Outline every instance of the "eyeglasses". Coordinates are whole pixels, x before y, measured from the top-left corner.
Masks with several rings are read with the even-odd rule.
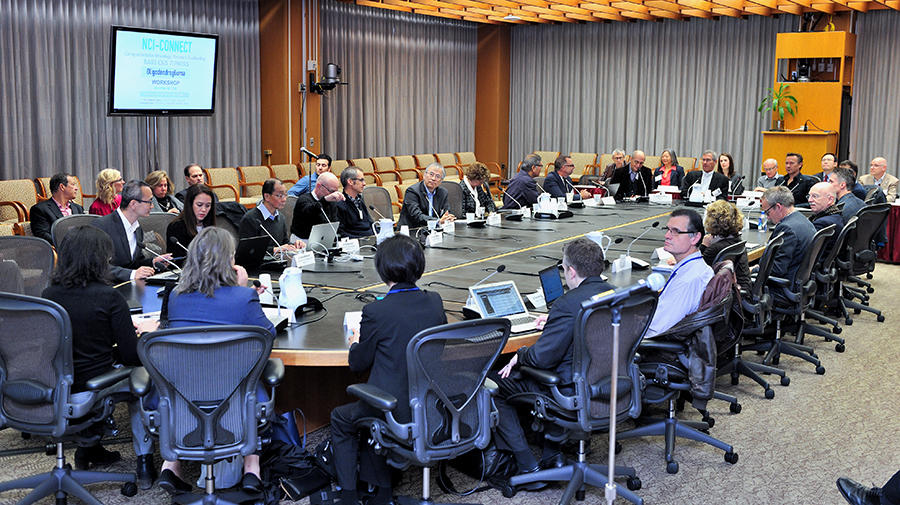
[[[363,177],[353,177],[349,179],[352,181],[363,181],[366,179]]]
[[[280,192],[276,193],[272,193],[272,196],[276,198],[282,199],[287,197],[287,193],[285,192]]]
[[[152,199],[150,200],[137,200],[140,202],[146,204],[151,204],[153,203]]]
[[[425,176],[436,179],[442,179],[443,175],[437,172],[427,172],[426,171]]]
[[[697,231],[687,230],[682,231],[676,228],[668,227],[666,227],[668,226],[660,228],[665,232],[663,233],[667,234],[671,233],[676,235],[687,234],[691,234],[698,233]]]
[[[760,208],[760,211],[764,214],[768,214],[769,211],[778,205],[779,204],[773,204],[768,207],[769,208],[764,209]]]

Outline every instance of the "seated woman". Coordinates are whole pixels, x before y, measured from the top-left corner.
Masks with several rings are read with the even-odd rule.
[[[196,184],[186,189],[184,207],[180,215],[167,226],[166,235],[167,252],[180,257],[186,252],[183,248],[187,248],[196,235],[205,228],[215,226],[215,218],[216,210],[214,194],[210,188],[204,184]]]
[[[738,195],[742,194],[744,192],[744,188],[741,177],[736,172],[732,156],[728,153],[722,153],[719,157],[717,167],[717,171],[725,175],[729,178],[729,189],[731,194]]]
[[[135,331],[126,299],[109,284],[109,259],[113,253],[113,244],[107,234],[95,227],[84,225],[73,228],[58,245],[58,260],[49,285],[43,292],[42,296],[59,304],[68,312],[71,323],[74,377],[72,392],[84,391],[87,381],[112,369],[114,364],[141,366],[136,349],[139,333],[156,330],[157,321],[146,321]],[[139,402],[130,402],[130,406],[134,451],[138,455],[137,472],[138,485],[143,489],[149,489],[154,479],[152,443],[140,419]],[[75,453],[75,464],[77,469],[87,469],[93,466],[112,464],[120,459],[120,453],[106,450],[98,443],[90,447],[79,447]]]
[[[718,253],[727,247],[741,241],[741,234],[744,218],[735,205],[724,200],[717,200],[706,207],[706,218],[704,222],[705,234],[700,249],[703,257],[707,264],[712,266]],[[751,281],[746,250],[742,255],[733,259],[734,269],[738,284],[743,291],[750,291]]]
[[[446,323],[441,297],[436,293],[423,291],[415,284],[425,270],[425,259],[421,246],[411,238],[403,235],[397,235],[382,242],[378,247],[374,260],[377,272],[389,289],[382,299],[367,304],[363,309],[360,329],[348,339],[349,349],[348,359],[350,370],[356,372],[370,371],[368,382],[399,399],[393,414],[398,422],[405,423],[410,421],[406,348],[412,337],[422,330]],[[359,448],[359,434],[354,422],[364,417],[381,416],[380,412],[360,401],[335,408],[331,414],[331,431],[337,484],[341,486],[341,498],[344,505],[358,504],[357,481],[357,466],[361,480],[377,486],[376,497],[368,502],[373,505],[385,505],[392,500],[391,475],[384,456],[376,455],[369,446]]]
[[[660,166],[654,172],[654,185],[657,186],[663,185],[680,187],[684,174],[684,169],[679,165],[675,151],[670,149],[665,149],[660,156]]]
[[[156,170],[147,175],[145,182],[151,187],[152,193],[152,207],[151,212],[167,212],[177,214],[181,212],[183,205],[181,201],[174,197],[174,186],[167,173],[161,170]]]
[[[476,162],[467,167],[463,180],[458,183],[462,189],[462,213],[473,213],[480,215],[491,213],[496,211],[496,207],[491,196],[489,189],[485,183],[489,179],[490,175],[486,165],[480,162]]]
[[[119,206],[121,201],[121,192],[124,186],[125,182],[119,171],[115,169],[107,168],[100,172],[96,181],[96,185],[98,189],[98,194],[96,199],[91,205],[88,212],[95,215],[104,216],[109,214],[116,210]]]
[[[257,292],[247,286],[248,276],[244,268],[234,264],[235,242],[230,233],[220,228],[206,226],[190,244],[181,276],[168,301],[168,319],[170,328],[223,324],[253,325],[265,328],[274,338],[276,330],[274,326],[266,317],[260,305]],[[190,491],[191,486],[182,480],[179,461],[164,461],[159,480],[159,486],[171,493]],[[246,493],[258,494],[263,487],[259,477],[259,455],[249,455],[244,458],[244,475],[241,481],[241,487]],[[268,397],[263,386],[258,386],[257,397],[267,401]]]

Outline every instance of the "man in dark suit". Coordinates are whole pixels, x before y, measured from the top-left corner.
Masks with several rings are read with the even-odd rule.
[[[373,223],[362,194],[366,184],[362,171],[356,167],[346,167],[341,174],[341,182],[344,188],[344,200],[337,203],[337,214],[340,222],[338,231],[341,236],[355,238],[369,236],[374,234]]]
[[[650,169],[644,166],[645,158],[645,153],[639,150],[633,152],[630,163],[616,170],[610,184],[619,184],[619,188],[615,196],[618,199],[635,196],[647,196],[653,188],[653,177]]]
[[[399,225],[407,225],[412,228],[426,226],[429,219],[439,220],[440,225],[448,221],[454,221],[457,217],[449,213],[448,194],[447,190],[439,186],[444,176],[444,167],[438,163],[432,163],[425,170],[423,180],[407,188],[405,192],[399,219]]]
[[[771,272],[771,276],[787,279],[792,282],[816,231],[815,226],[799,212],[795,210],[792,192],[785,186],[776,186],[765,191],[761,199],[760,210],[765,213],[769,220],[776,224],[772,237],[784,232],[782,246],[774,258],[774,265]]]
[[[574,188],[574,184],[570,176],[574,169],[574,164],[570,156],[560,155],[554,162],[554,170],[547,175],[544,182],[544,190],[550,194],[553,198],[563,198],[570,194],[574,194],[576,200],[591,198],[590,193],[584,190],[579,192]]]
[[[865,202],[854,194],[851,189],[856,183],[856,179],[854,174],[851,169],[840,166],[834,169],[829,177],[831,185],[836,189],[837,204],[842,206],[842,215],[845,222],[857,214],[860,209],[865,206]]]
[[[519,172],[510,180],[508,186],[504,189],[503,204],[502,209],[517,209],[534,205],[537,201],[540,192],[534,179],[540,173],[542,166],[540,157],[534,154],[530,154],[524,158],[521,163]]]
[[[562,266],[569,291],[555,301],[548,316],[538,323],[543,325],[542,334],[534,345],[520,348],[507,365],[497,374],[492,377],[499,385],[500,391],[495,400],[500,416],[497,432],[503,443],[513,451],[520,472],[526,473],[564,464],[558,444],[545,440],[540,465],[529,448],[514,408],[505,400],[516,393],[546,390],[539,384],[513,372],[518,364],[553,371],[562,379],[562,387],[569,387],[572,382],[573,341],[577,317],[583,301],[596,294],[614,288],[600,278],[604,268],[603,252],[599,245],[587,238],[580,238],[564,245]],[[532,486],[533,491],[541,486]]]
[[[813,185],[808,196],[808,201],[813,214],[808,217],[817,231],[833,224],[836,226],[835,234],[826,240],[821,255],[823,258],[829,254],[838,235],[845,224],[845,222],[841,214],[841,210],[836,204],[836,191],[833,185],[829,182],[820,182]]]
[[[191,163],[184,168],[183,171],[186,187],[175,194],[175,198],[176,198],[183,203],[185,200],[187,188],[199,184],[205,184],[205,176],[202,167],[196,163]],[[214,201],[218,202],[217,195],[213,194]]]
[[[145,257],[143,250],[143,234],[138,219],[149,215],[152,207],[152,190],[148,184],[139,180],[131,180],[123,187],[121,203],[118,209],[112,213],[94,220],[92,225],[104,231],[112,240],[114,251],[111,261],[111,273],[117,282],[147,278],[155,273],[154,266],[158,263],[164,263],[172,258],[171,254],[156,256],[152,260]]]
[[[699,191],[708,190],[717,199],[727,199],[729,180],[727,176],[715,170],[718,157],[714,151],[708,150],[701,155],[701,166],[702,170],[689,172],[685,176],[682,183],[681,190],[682,198],[687,200],[694,191]]]
[[[292,234],[304,240],[309,238],[312,227],[318,224],[332,223],[337,229],[338,223],[338,204],[344,201],[344,196],[340,189],[340,181],[332,172],[325,172],[318,176],[314,189],[299,196],[295,205],[291,230]]]
[[[84,214],[83,207],[71,201],[77,196],[78,188],[78,183],[75,177],[64,173],[59,173],[52,176],[49,182],[51,193],[51,198],[33,205],[29,213],[33,235],[43,239],[54,245],[51,232],[53,222],[63,217],[78,214]]]
[[[802,174],[803,159],[802,155],[795,153],[787,153],[785,160],[785,169],[786,175],[782,176],[776,181],[776,185],[782,185],[791,190],[796,205],[804,205],[808,203],[807,197],[809,193],[810,187],[817,182],[815,178]]]
[[[241,219],[238,229],[239,240],[251,239],[266,234],[271,237],[267,250],[272,254],[284,251],[291,251],[303,248],[305,244],[299,240],[289,243],[288,232],[284,218],[280,213],[286,204],[287,196],[287,190],[279,179],[272,178],[264,181],[262,188],[262,200],[258,206],[245,213]],[[243,265],[251,261],[246,255],[246,250],[239,246],[237,250],[237,262]],[[272,238],[277,244],[271,243]],[[249,265],[253,267],[258,265]]]

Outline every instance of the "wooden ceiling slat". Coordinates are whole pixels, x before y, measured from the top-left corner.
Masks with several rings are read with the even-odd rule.
[[[869,2],[849,2],[847,6],[860,12],[868,12],[870,4]]]
[[[745,12],[748,12],[755,15],[766,16],[772,16],[772,9],[764,6],[756,5],[749,5],[744,8]]]
[[[597,4],[588,4],[582,3],[582,7],[590,10],[593,14],[599,12],[608,14],[619,15],[620,10],[610,6]],[[586,6],[591,5],[591,8]]]
[[[721,15],[738,18],[743,16],[742,11],[725,7],[715,7],[711,10],[714,14]]]
[[[420,2],[416,2],[404,0],[381,0],[384,4],[397,6],[402,7],[408,7],[412,9],[421,9],[425,10],[434,11],[438,10],[438,7],[424,3]]]
[[[828,14],[834,14],[835,10],[835,4],[830,2],[826,3],[814,3],[809,6],[816,11],[822,12]]]
[[[551,15],[559,15],[558,11],[552,10],[554,9],[540,7],[527,5],[522,5],[521,10],[533,13]]]
[[[429,15],[446,18],[451,19],[456,19],[458,20],[463,18],[460,16],[449,14],[439,11],[415,10],[413,11],[418,14]],[[356,1],[362,1],[358,0]]]
[[[575,13],[568,12],[564,14],[567,18],[583,21],[595,22],[598,20],[594,16],[590,15],[586,15]]]
[[[707,19],[711,19],[714,17],[710,11],[690,8],[689,9],[685,9],[681,11],[682,14],[688,16],[702,18]]]
[[[551,3],[546,1],[540,0],[518,0],[518,3],[524,5],[532,5],[542,7],[548,7],[552,4]]]
[[[519,8],[521,4],[508,0],[481,0],[485,3],[492,5],[505,7],[510,8]]]
[[[643,3],[652,9],[663,10],[677,14],[679,14],[681,10],[679,6],[669,0],[648,0]]]
[[[464,10],[447,8],[440,8],[440,12],[454,15],[462,17],[469,16],[473,16],[475,15]]]
[[[676,0],[677,4],[688,8],[698,10],[705,11],[709,13],[715,5],[709,1],[701,0]]]
[[[501,23],[518,24],[529,24],[529,22],[521,19],[513,20],[505,19],[504,17],[494,16],[489,16],[488,19],[490,20],[497,21]]]
[[[548,20],[553,21],[564,22],[571,23],[575,21],[565,17],[566,16],[561,16],[554,14],[539,14],[538,17]]]
[[[748,2],[771,9],[777,9],[777,0],[748,0]]]
[[[502,23],[500,22],[491,20],[487,17],[463,16],[462,19],[468,21],[487,24],[493,24],[498,25]]]
[[[480,1],[468,0],[445,0],[458,5],[466,7],[472,7],[476,8],[487,9],[491,8],[491,5]]]
[[[442,8],[440,7],[453,8],[457,5],[455,4],[440,0],[416,0],[416,2],[425,5],[429,6],[429,8]]]
[[[592,12],[592,16],[602,19],[608,20],[621,21],[627,21],[627,18],[622,17],[620,14],[616,13],[603,12],[597,11]]]
[[[641,4],[627,1],[617,1],[611,3],[611,6],[621,10],[626,11],[637,12],[645,14],[649,14],[650,8]]]
[[[380,2],[365,0],[356,0],[356,4],[364,6],[380,8],[404,12],[411,12],[414,10],[412,8],[386,4]]]
[[[683,19],[683,16],[675,12],[667,10],[651,10],[650,14],[657,17],[679,20]]]
[[[474,7],[470,7],[465,9],[466,11],[488,17],[494,16],[498,16],[502,17],[506,14],[490,9],[483,9]]]
[[[710,0],[714,3],[723,7],[734,9],[741,11],[745,8],[745,4],[744,0]]]
[[[622,11],[621,13],[623,17],[633,18],[637,19],[641,19],[651,21],[656,19],[655,17],[649,14],[644,13],[640,12],[628,11]]]
[[[779,1],[777,8],[780,11],[796,15],[802,15],[803,11],[803,6],[797,4],[792,2],[783,2]]]
[[[551,9],[554,10],[566,13],[580,14],[581,15],[590,17],[591,11],[586,9],[569,5],[551,5]]]

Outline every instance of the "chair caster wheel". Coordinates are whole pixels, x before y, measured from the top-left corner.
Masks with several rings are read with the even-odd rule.
[[[627,489],[634,491],[640,490],[642,486],[642,482],[640,478],[636,477],[631,477],[627,479],[626,484]]]
[[[839,343],[835,345],[835,351],[839,353],[841,353],[845,351],[845,345],[840,343]]]
[[[739,458],[738,459],[738,454],[734,452],[727,452],[724,456],[724,460],[732,465],[737,463]]]
[[[842,328],[838,326],[834,326],[831,331],[832,331],[833,334],[841,334],[842,332]]]
[[[615,448],[615,454],[619,454],[622,450],[623,448],[622,444],[618,441],[616,441]]]
[[[132,482],[126,482],[121,487],[120,491],[122,495],[128,497],[132,497],[137,494],[138,490],[136,483]]]
[[[68,496],[64,495],[61,497],[57,497],[55,502],[56,504],[57,505],[67,505],[67,497]]]
[[[679,469],[679,465],[676,461],[672,461],[667,463],[666,469],[667,473],[672,474],[677,474]]]
[[[517,491],[515,487],[510,485],[506,485],[501,488],[501,491],[502,495],[506,498],[510,498],[514,497],[517,493]]]
[[[703,416],[701,420],[708,425],[709,429],[710,428],[714,427],[715,423],[715,418],[712,417],[707,414]],[[700,431],[704,431],[708,432],[708,430],[702,430]]]
[[[584,501],[585,499],[585,489],[581,489],[575,492],[575,500],[578,501]]]
[[[790,378],[786,376],[785,376],[780,379],[780,384],[783,386],[789,386],[790,382]]]
[[[854,309],[854,314],[858,315],[859,314],[861,313],[861,309]]]
[[[816,373],[819,375],[824,375],[825,373],[825,368],[822,366],[820,365],[816,367]]]
[[[731,378],[731,384],[734,385],[738,385],[739,383],[739,377],[734,375],[732,375]]]
[[[773,391],[770,387],[769,389],[766,389],[764,395],[766,399],[770,399],[774,398],[775,394],[774,389]]]
[[[849,317],[845,318],[845,325],[848,326],[852,326],[853,322],[853,319]]]
[[[742,411],[742,407],[740,403],[734,403],[730,405],[730,412],[734,414],[738,414]]]
[[[866,292],[871,294],[874,293],[874,288],[870,287],[867,287],[866,290]]]
[[[877,321],[879,322],[883,322],[885,321],[885,317],[882,315],[878,315],[877,317]]]
[[[50,456],[52,456],[56,454],[56,444],[49,443],[45,445],[45,455]]]

